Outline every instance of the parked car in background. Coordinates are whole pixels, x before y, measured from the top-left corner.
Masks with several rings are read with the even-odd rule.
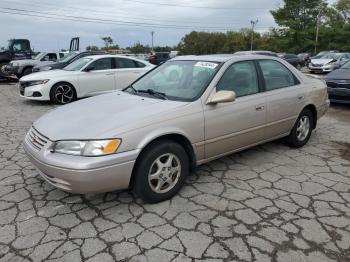
[[[310,63],[312,54],[310,53],[302,53],[298,54],[298,57],[303,61],[304,61],[305,66],[306,66]]]
[[[326,54],[320,58],[316,59],[311,59],[309,66],[310,73],[327,73],[339,68],[343,65],[348,61],[350,60],[350,53],[328,53]]]
[[[149,57],[149,61],[151,64],[158,65],[165,62],[170,59],[170,57],[169,52],[158,52],[151,54]]]
[[[45,101],[51,101],[58,104],[64,104],[69,103],[78,98],[96,95],[103,93],[109,92],[124,88],[129,85],[138,78],[154,67],[148,62],[128,57],[113,55],[96,55],[81,58],[70,64],[61,70],[53,70],[35,73],[21,78],[19,82],[19,89],[21,96],[27,99]]]
[[[283,59],[287,61],[289,63],[295,67],[299,70],[301,70],[301,68],[305,66],[305,62],[298,56],[294,54],[286,53],[279,53],[278,56]]]
[[[83,57],[95,55],[100,55],[107,54],[106,52],[100,51],[85,51],[83,52],[73,51],[68,53],[63,57],[55,63],[54,63],[47,65],[40,65],[34,66],[33,70],[31,71],[35,72],[39,72],[46,71],[50,70],[61,69],[65,67],[71,63]]]
[[[252,50],[254,51],[239,51],[233,54],[238,55],[264,55],[268,56],[277,57],[277,53],[269,51],[259,50],[261,51],[257,50]]]
[[[17,78],[21,78],[21,77],[32,73],[32,71],[33,67],[38,66],[47,66],[54,63],[61,58],[65,56],[65,52],[41,52],[32,59],[25,59],[12,61],[7,65],[5,70],[10,74],[13,74],[17,76]]]
[[[24,148],[30,160],[40,171],[41,176],[53,186],[66,191],[82,193],[111,191],[130,188],[146,202],[158,202],[169,199],[179,191],[190,172],[190,168],[253,146],[284,137],[290,146],[299,148],[306,144],[317,124],[317,120],[324,115],[328,108],[327,91],[325,83],[317,79],[306,76],[282,59],[264,56],[211,55],[213,56],[193,56],[177,57],[154,69],[124,90],[79,101],[69,105],[50,111],[34,122],[24,141]]]
[[[346,62],[341,68],[335,70],[327,75],[325,78],[328,88],[328,92],[330,101],[336,103],[343,103],[350,104],[350,61]]]
[[[318,59],[327,54],[332,53],[339,53],[339,51],[337,50],[325,50],[327,51],[322,51],[315,55],[316,56],[311,57],[311,59]]]

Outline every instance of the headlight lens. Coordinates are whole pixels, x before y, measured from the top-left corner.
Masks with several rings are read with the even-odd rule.
[[[116,153],[121,143],[121,139],[110,139],[112,140],[107,140],[85,141],[59,141],[55,143],[53,151],[56,153],[84,156],[101,156]]]
[[[19,65],[19,63],[17,62],[12,62],[11,65],[13,67],[18,67]]]
[[[40,80],[30,81],[26,81],[26,86],[31,86],[45,84],[50,80],[48,79],[44,79],[46,80]]]

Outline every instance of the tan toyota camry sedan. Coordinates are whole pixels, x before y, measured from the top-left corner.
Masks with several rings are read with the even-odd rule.
[[[79,101],[50,111],[34,122],[24,141],[24,147],[30,160],[37,168],[44,179],[52,185],[65,191],[82,193],[93,192],[103,192],[129,188],[147,202],[159,202],[170,198],[179,191],[191,169],[196,166],[232,153],[266,142],[284,137],[291,147],[300,147],[306,144],[317,124],[317,120],[324,115],[329,105],[326,86],[322,81],[305,76],[288,63],[278,58],[263,56],[211,55],[213,56],[184,56],[173,59],[152,70],[124,90]]]

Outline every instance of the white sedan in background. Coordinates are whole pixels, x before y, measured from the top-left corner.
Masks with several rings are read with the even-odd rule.
[[[51,101],[55,103],[62,104],[69,103],[79,98],[96,95],[117,90],[122,89],[128,86],[155,66],[145,61],[123,56],[113,55],[97,55],[82,58],[74,62],[61,70],[55,70],[36,73],[21,78],[19,82],[19,89],[21,96],[27,99],[45,101]]]

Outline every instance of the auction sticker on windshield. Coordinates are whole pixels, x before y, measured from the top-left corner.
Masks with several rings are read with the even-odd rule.
[[[202,67],[211,69],[215,69],[218,65],[217,63],[207,62],[197,62],[194,66],[198,67]]]

